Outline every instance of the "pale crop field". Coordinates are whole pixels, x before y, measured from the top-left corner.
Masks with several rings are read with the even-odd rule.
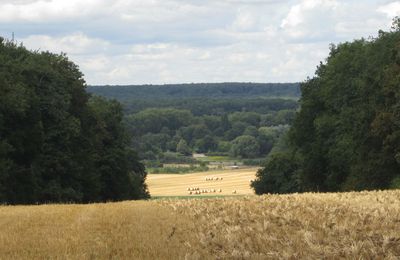
[[[80,205],[4,206],[0,206],[0,259],[400,259],[400,190],[372,192],[320,194],[316,193],[285,195],[248,196],[196,199],[166,199],[143,201],[130,201],[117,203]]]
[[[206,172],[182,174],[149,174],[146,181],[148,185],[151,196],[192,196],[195,197],[199,195],[204,196],[229,195],[250,195],[254,194],[254,190],[250,186],[250,181],[255,179],[255,176],[258,169],[259,168],[254,167],[250,168],[229,170],[211,171]],[[188,188],[199,188],[199,191],[208,191],[215,190],[215,192],[206,192],[196,195],[192,191],[192,195],[189,194]],[[236,194],[232,192],[236,190]],[[206,180],[207,178],[211,180]]]

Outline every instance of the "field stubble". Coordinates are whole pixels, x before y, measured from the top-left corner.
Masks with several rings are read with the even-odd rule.
[[[242,169],[213,171],[185,174],[149,174],[146,181],[148,185],[151,196],[184,196],[189,195],[187,189],[190,187],[197,187],[201,190],[209,190],[213,189],[217,190],[221,189],[223,192],[209,193],[204,193],[200,195],[204,196],[227,195],[232,195],[232,191],[236,191],[235,195],[250,195],[254,194],[254,190],[250,186],[250,180],[254,180],[258,167],[251,167]],[[205,181],[206,177],[215,177],[222,178],[222,180],[213,180]]]
[[[197,200],[174,200],[170,199],[146,201],[83,205],[4,206],[0,207],[0,258],[9,259],[41,259],[45,258],[94,259],[232,259],[320,258],[335,259],[339,258],[352,259],[400,259],[400,190],[392,191],[323,194],[313,193],[303,194],[216,198]]]

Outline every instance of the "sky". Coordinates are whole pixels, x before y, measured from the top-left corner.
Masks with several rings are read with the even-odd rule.
[[[392,20],[396,15],[400,16],[400,1],[385,0],[208,0],[0,0],[0,36],[11,39],[13,31],[17,43],[22,43],[30,50],[48,50],[55,53],[66,53],[70,59],[78,65],[89,85],[193,83],[204,82],[299,82],[313,76],[317,65],[326,58],[329,52],[329,45],[361,38],[376,37],[379,29],[386,31],[390,30]]]

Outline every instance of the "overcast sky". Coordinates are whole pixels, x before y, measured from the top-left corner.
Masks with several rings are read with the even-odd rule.
[[[82,70],[88,84],[150,84],[205,82],[286,82],[302,81],[308,76],[313,76],[316,66],[325,59],[329,51],[329,44],[347,41],[363,37],[376,36],[379,29],[389,30],[392,18],[400,14],[400,1],[386,0],[124,0],[0,0],[0,35],[10,39],[13,31],[17,41],[34,50],[49,50],[56,53],[65,52]]]

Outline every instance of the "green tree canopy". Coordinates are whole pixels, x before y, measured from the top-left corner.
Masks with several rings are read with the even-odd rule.
[[[260,149],[259,143],[258,143],[256,138],[252,136],[245,135],[237,137],[232,143],[231,150],[231,152],[230,150],[232,156],[237,157],[249,158],[256,157],[259,155]]]
[[[190,148],[187,144],[185,140],[183,139],[181,139],[177,145],[176,151],[181,154],[184,155],[191,155],[192,153],[191,149]]]
[[[297,180],[297,190],[314,191],[328,191],[378,189],[388,188],[394,186],[400,175],[400,58],[400,42],[399,19],[395,19],[392,31],[386,32],[380,31],[378,37],[367,40],[363,39],[331,46],[329,56],[325,63],[321,63],[317,69],[315,77],[307,79],[301,86],[301,109],[296,115],[294,122],[289,132],[290,153],[295,155],[274,157],[259,176],[259,183],[268,184],[262,181],[272,178],[282,180]],[[281,161],[291,157],[297,158],[296,164],[288,168]],[[284,188],[286,181],[280,181],[276,190],[283,192],[289,192],[295,190]],[[282,165],[282,172],[278,174],[274,165]],[[291,178],[290,174],[297,176]]]
[[[65,55],[58,55],[47,52],[31,52],[0,37],[0,203],[23,204],[47,202],[87,202],[143,198],[148,196],[144,182],[146,175],[143,167],[138,161],[135,154],[128,147],[129,139],[122,124],[122,109],[118,102],[89,97],[82,74],[74,63],[70,62]]]

